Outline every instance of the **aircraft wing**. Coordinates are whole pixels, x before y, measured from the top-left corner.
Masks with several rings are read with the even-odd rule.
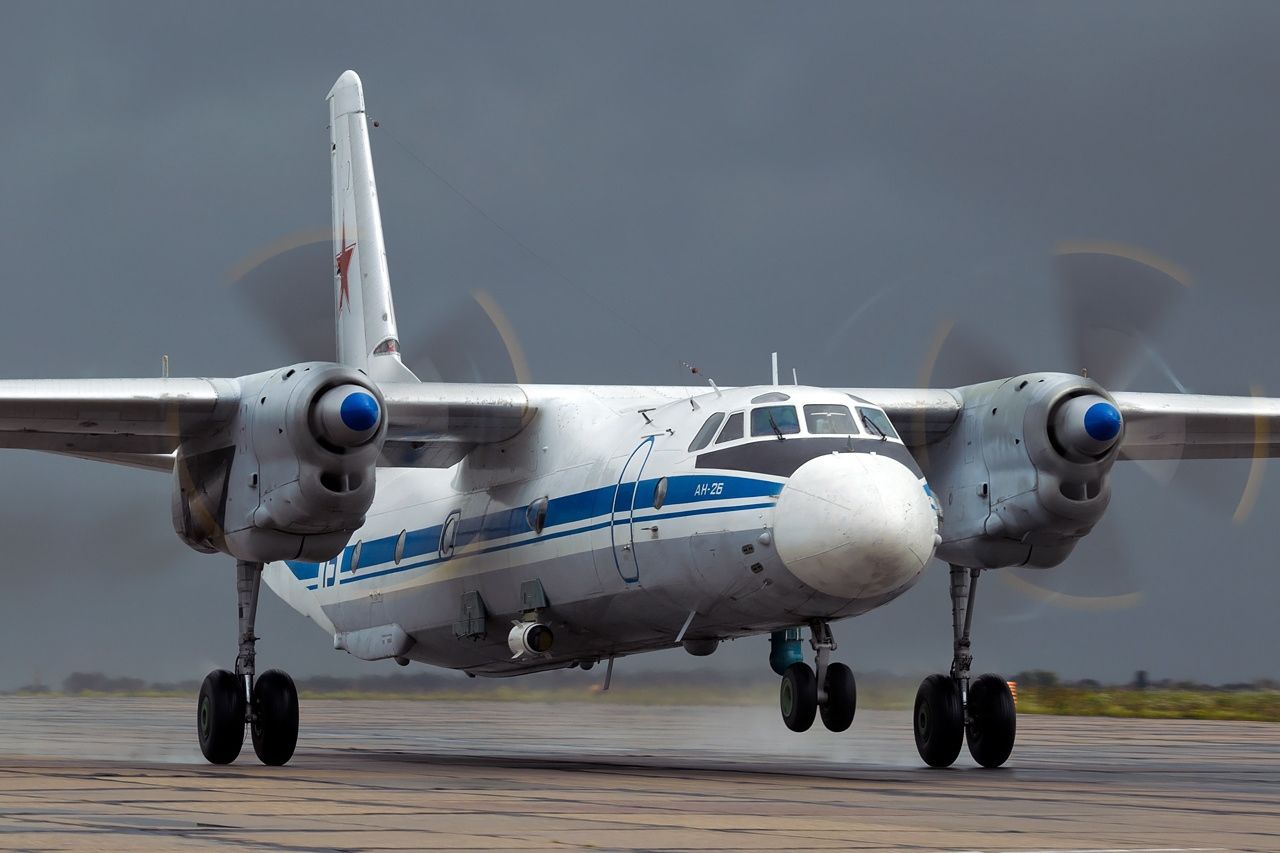
[[[237,379],[157,378],[152,379],[0,380],[0,448],[32,449],[157,470],[170,470],[173,452],[186,440],[211,448],[232,443],[230,428],[240,402],[241,388]],[[389,420],[384,456],[389,464],[412,464],[423,467],[448,467],[477,445],[504,440],[519,432],[533,413],[523,390],[515,385],[470,385],[446,383],[388,383],[381,386]]]
[[[47,380],[0,380],[0,447],[19,448],[70,453],[167,454],[175,450],[184,436],[210,438],[230,423],[239,401],[239,383],[233,379],[51,379]]]
[[[390,420],[387,439],[383,452],[384,461],[394,466],[447,468],[459,461],[477,445],[501,442],[513,437],[522,430],[534,413],[524,389],[517,385],[455,383],[383,383],[378,386],[383,394]]]
[[[1122,457],[1133,460],[1263,458],[1280,456],[1280,398],[1220,396],[1190,394],[1118,392],[1113,395],[1125,421]]]
[[[1121,448],[1122,458],[1134,460],[1263,458],[1280,456],[1280,398],[1225,396],[1167,393],[1118,392],[1113,394],[1126,427]],[[840,389],[883,407],[909,446],[918,447],[937,441],[948,433],[957,422],[964,407],[963,389]]]

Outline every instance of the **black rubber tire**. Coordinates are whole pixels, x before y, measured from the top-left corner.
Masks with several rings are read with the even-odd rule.
[[[299,725],[299,706],[296,688],[290,676],[283,671],[273,669],[262,674],[255,683],[253,693],[254,716],[250,726],[255,753],[263,764],[270,766],[282,766],[290,760],[296,748]]]
[[[929,767],[944,768],[953,764],[959,755],[964,739],[964,711],[959,687],[953,679],[946,675],[935,674],[926,677],[920,686],[915,700],[913,724],[916,743],[920,756]]]
[[[816,677],[812,669],[805,662],[797,662],[792,664],[785,670],[780,687],[780,707],[784,722],[789,729],[796,732],[805,732],[813,725],[817,712],[817,686]]]
[[[223,670],[215,670],[207,675],[200,689],[197,707],[197,733],[202,754],[211,763],[221,765],[230,764],[238,757],[243,744],[245,728],[245,706],[242,683],[233,673]]]
[[[970,754],[979,765],[988,768],[998,768],[1006,762],[1012,752],[1016,735],[1016,707],[1009,686],[1003,678],[992,674],[984,674],[971,682],[967,702],[969,723],[966,727],[966,737]]]
[[[857,696],[855,678],[850,668],[842,663],[833,663],[828,665],[824,681],[824,685],[827,701],[820,709],[821,717],[826,728],[833,732],[844,732],[850,727],[855,717]]]

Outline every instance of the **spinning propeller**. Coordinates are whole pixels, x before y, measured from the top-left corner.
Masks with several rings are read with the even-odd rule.
[[[231,272],[233,290],[270,335],[282,341],[295,360],[333,360],[335,348],[332,241],[327,229],[294,234],[249,256]],[[477,289],[468,299],[434,311],[435,321],[420,329],[400,327],[403,361],[422,381],[473,382],[530,382],[528,363],[514,327],[490,295]]]
[[[1152,343],[1153,336],[1184,296],[1191,283],[1186,272],[1143,250],[1111,243],[1082,243],[1061,245],[1055,253],[1053,268],[1067,348],[1073,361],[1066,372],[1083,371],[1110,392],[1124,391],[1142,368],[1155,365],[1178,391],[1185,390]],[[1005,569],[998,574],[1004,581],[1040,603],[1084,610],[1107,610],[1135,606],[1141,599],[1140,584],[1127,559],[1115,525],[1105,519],[1080,544],[1068,564],[1055,570]],[[941,324],[919,374],[923,387],[954,387],[1015,375],[1034,366],[1015,362],[996,350],[977,331],[948,320]],[[1119,412],[1102,398],[1086,397],[1071,401],[1056,414],[1051,428],[1066,450],[1088,456],[1103,452],[1116,441],[1122,426]],[[1248,515],[1258,492],[1261,468],[1254,464],[1249,481],[1232,489],[1229,477],[1213,476],[1200,465],[1174,460],[1138,463],[1161,483],[1190,488],[1195,494],[1220,506],[1236,507],[1233,519],[1240,524]]]

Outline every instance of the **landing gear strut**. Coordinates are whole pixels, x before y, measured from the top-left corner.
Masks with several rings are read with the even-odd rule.
[[[243,745],[245,726],[249,724],[255,753],[265,765],[282,766],[292,757],[296,744],[298,725],[298,703],[296,689],[291,678],[280,670],[269,670],[255,681],[256,647],[255,623],[263,563],[237,561],[237,593],[239,648],[234,673],[219,669],[212,672],[203,681],[198,700],[197,728],[201,750],[208,761],[215,764],[229,764],[237,758]]]
[[[975,762],[992,769],[1003,765],[1012,751],[1016,732],[1016,713],[1009,685],[999,676],[988,674],[969,680],[973,660],[970,638],[977,583],[981,570],[952,565],[950,569],[950,589],[953,623],[953,659],[949,675],[931,674],[921,684],[915,701],[913,721],[916,744],[923,760],[933,768],[949,767],[955,761],[965,739]]]
[[[791,731],[801,732],[809,730],[820,710],[824,725],[833,732],[846,731],[852,723],[856,708],[856,684],[851,670],[846,664],[829,662],[830,653],[837,648],[828,623],[824,620],[813,620],[810,627],[811,633],[810,644],[815,654],[816,671],[802,661],[793,662],[785,668],[780,689],[780,707],[784,722]],[[796,640],[786,640],[798,644],[798,631]]]

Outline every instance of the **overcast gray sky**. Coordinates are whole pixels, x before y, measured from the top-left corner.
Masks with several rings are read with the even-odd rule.
[[[555,267],[537,261],[453,194],[381,130],[372,142],[404,347],[443,310],[476,286],[490,291],[516,323],[538,382],[680,383],[687,360],[723,384],[766,381],[772,349],[809,384],[912,385],[935,328],[952,318],[1012,355],[1018,367],[1069,370],[1051,283],[1050,251],[1060,240],[1103,239],[1141,246],[1184,266],[1196,283],[1158,343],[1179,379],[1197,391],[1238,393],[1253,382],[1280,394],[1274,330],[1280,294],[1274,286],[1280,135],[1276,96],[1280,7],[1269,3],[916,4],[300,3],[8,3],[0,41],[4,304],[0,317],[0,376],[155,376],[166,352],[176,374],[234,376],[288,363],[289,353],[233,299],[228,273],[251,253],[296,233],[329,227],[326,91],[348,66],[363,75],[370,113],[397,139]],[[170,531],[167,477],[14,451],[0,455],[4,593],[0,597],[0,688],[88,669],[160,679],[198,678],[235,658],[234,575],[230,559],[189,552]],[[1056,669],[1067,675],[1125,678],[1134,670],[1217,681],[1276,675],[1280,474],[1273,468],[1247,524],[1231,525],[1232,505],[1169,491],[1134,469],[1119,470],[1109,517],[1053,581],[1079,593],[1089,572],[1143,589],[1137,607],[1083,611],[1038,603],[1009,584],[985,579],[975,638],[979,670]],[[944,670],[950,655],[945,567],[935,564],[915,590],[885,609],[837,627],[841,656],[857,669]],[[328,637],[270,597],[259,618],[263,664],[306,673],[388,671],[330,650]],[[705,663],[763,670],[767,643],[738,641]],[[1239,494],[1243,466],[1222,464],[1215,493]],[[619,669],[687,664],[677,651],[628,661]],[[1170,390],[1159,371],[1145,371],[1143,388]]]

